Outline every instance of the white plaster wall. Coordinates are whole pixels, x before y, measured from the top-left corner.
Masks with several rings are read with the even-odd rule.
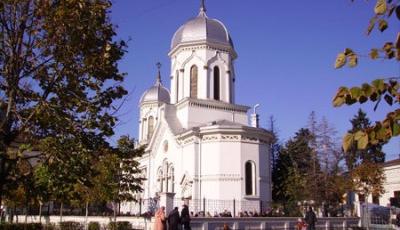
[[[394,195],[394,191],[400,191],[400,165],[393,165],[395,166],[386,167],[384,168],[384,172],[386,177],[386,181],[384,184],[384,188],[385,192],[380,198],[380,205],[385,206],[390,203],[390,198],[395,196]]]
[[[240,142],[207,142],[202,144],[202,192],[201,196],[210,199],[229,200],[242,198],[240,186],[242,179],[241,180],[240,150],[241,152]]]
[[[246,113],[231,112],[231,111],[212,109],[213,108],[208,108],[192,107],[184,106],[177,110],[177,116],[183,128],[189,128],[208,123],[213,121],[222,120],[226,120],[235,122],[244,125],[248,125],[248,118]]]

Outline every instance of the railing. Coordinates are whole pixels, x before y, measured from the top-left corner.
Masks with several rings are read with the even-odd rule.
[[[237,218],[229,218],[225,217],[213,218],[206,218],[194,217],[191,221],[191,226],[192,230],[202,230],[206,229],[210,230],[223,229],[225,225],[232,229],[275,230],[296,230],[297,217],[259,217]],[[358,226],[359,218],[319,218],[316,227],[317,230],[347,230],[357,226]],[[117,221],[129,222],[135,229],[146,229],[150,230],[154,225],[154,218],[132,217],[117,217]],[[107,217],[100,217],[92,216],[87,219],[87,223],[92,222],[97,222],[102,226],[106,226],[109,222],[114,220]],[[67,221],[72,221],[85,224],[85,216],[67,216],[62,220]],[[59,221],[59,216],[49,216],[42,219],[42,223],[53,223],[57,224]],[[39,217],[35,216],[29,216],[26,222],[39,222]]]
[[[265,201],[251,200],[228,200],[206,199],[207,198],[199,199],[178,199],[174,198],[172,207],[178,207],[179,209],[185,204],[189,207],[189,211],[191,212],[192,216],[201,217],[219,217],[223,216],[227,217],[244,216],[266,216],[266,215],[270,209],[270,202]],[[156,199],[142,199],[137,202],[133,203],[128,203],[124,204],[124,210],[125,214],[136,215],[136,216],[141,215],[148,213],[154,214],[155,210],[159,207],[159,201]]]

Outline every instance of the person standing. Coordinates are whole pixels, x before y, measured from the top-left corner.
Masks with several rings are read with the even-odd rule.
[[[315,230],[315,224],[317,221],[316,215],[313,210],[311,206],[310,205],[309,209],[306,214],[305,219],[305,220],[307,224],[307,230]]]
[[[400,230],[400,211],[396,216],[396,222],[397,228],[398,226]]]
[[[190,215],[189,210],[187,205],[185,205],[187,204],[183,205],[183,208],[181,212],[181,222],[183,226],[183,230],[191,230],[190,223]]]
[[[168,215],[168,230],[178,230],[179,228],[180,218],[179,214],[178,207],[175,207]]]
[[[165,208],[163,205],[161,208],[156,211],[155,216],[154,230],[166,230],[166,223],[165,212]]]

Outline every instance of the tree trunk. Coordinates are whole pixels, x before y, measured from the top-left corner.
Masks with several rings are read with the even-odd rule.
[[[28,215],[28,209],[26,206],[25,211],[25,218],[24,223],[26,224],[27,223]]]
[[[62,223],[62,219],[63,215],[62,217],[63,213],[63,202],[61,202],[60,209],[60,224]]]
[[[85,212],[85,230],[89,229],[88,228],[88,209],[89,203],[90,202],[86,201]]]
[[[16,223],[18,223],[18,216],[16,212],[16,205],[14,205],[14,207],[13,216],[14,214],[16,218],[15,219]]]
[[[26,197],[25,204],[25,221],[24,219],[25,225],[27,223],[28,215],[29,203],[28,205],[28,200]]]
[[[39,223],[42,223],[41,218],[42,220],[42,202],[39,202]]]
[[[2,205],[2,191],[0,187],[0,204],[1,208],[0,219],[0,223],[3,223],[3,220],[6,220],[2,218],[4,217],[5,219],[6,217],[5,206]]]
[[[116,207],[115,202],[112,202],[113,207],[114,221],[115,223],[116,221]]]
[[[367,194],[366,197],[366,220],[367,224],[366,222],[367,226],[367,230],[371,229],[369,228],[370,224],[369,222],[370,222],[369,214],[368,205],[368,198],[369,194]]]

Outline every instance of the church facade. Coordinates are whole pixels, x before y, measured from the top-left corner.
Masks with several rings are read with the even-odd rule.
[[[169,54],[171,64],[170,91],[163,86],[159,70],[154,86],[144,92],[140,100],[139,145],[146,145],[146,152],[139,160],[145,180],[143,185],[144,191],[140,195],[140,199],[154,199],[165,193],[173,194],[176,200],[200,200],[204,199],[271,202],[271,183],[269,145],[272,137],[268,131],[259,127],[256,111],[248,117],[249,106],[235,104],[235,74],[234,61],[237,57],[232,40],[225,25],[217,20],[208,17],[203,3],[197,16],[189,20],[176,31],[172,39]],[[125,205],[122,210],[129,211],[131,206]]]

